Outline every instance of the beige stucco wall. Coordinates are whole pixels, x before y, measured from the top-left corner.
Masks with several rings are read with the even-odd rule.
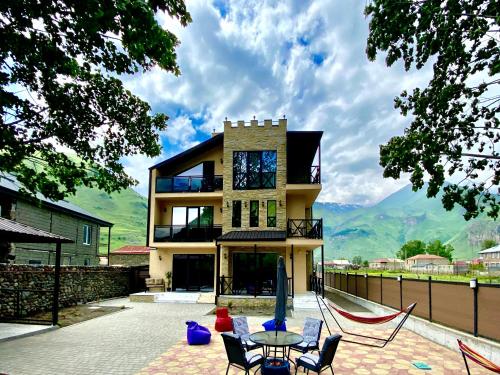
[[[286,137],[287,125],[286,120],[282,119],[279,124],[273,125],[271,120],[265,120],[263,126],[259,126],[257,120],[252,120],[248,126],[240,121],[233,123],[229,121],[224,122],[224,204],[225,208],[229,202],[229,208],[223,210],[223,234],[232,230],[257,230],[267,229],[267,200],[277,200],[276,227],[271,229],[286,230]],[[233,190],[233,151],[257,151],[260,150],[277,150],[276,189],[237,190]],[[242,211],[241,228],[232,228],[232,200],[242,200]],[[259,200],[259,227],[249,227],[249,220],[250,200]]]
[[[306,219],[306,213],[305,198],[301,196],[296,195],[292,196],[287,196],[287,219]]]

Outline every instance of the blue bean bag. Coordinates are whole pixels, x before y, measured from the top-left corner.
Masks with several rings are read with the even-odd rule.
[[[211,338],[211,334],[208,328],[201,326],[197,322],[193,321],[186,321],[187,329],[187,341],[189,345],[205,345],[210,343]]]
[[[275,321],[274,319],[267,321],[261,325],[264,327],[265,331],[272,331],[276,330]],[[286,325],[284,321],[277,329],[279,331],[286,331]]]

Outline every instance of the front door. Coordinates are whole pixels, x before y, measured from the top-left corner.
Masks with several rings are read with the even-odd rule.
[[[214,275],[214,255],[208,254],[173,254],[172,291],[213,291]]]

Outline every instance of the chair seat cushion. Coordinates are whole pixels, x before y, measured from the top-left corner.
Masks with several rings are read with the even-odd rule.
[[[247,361],[251,366],[256,363],[263,360],[263,356],[260,354],[246,352],[245,355]]]
[[[316,367],[319,361],[319,356],[310,353],[306,353],[299,358],[297,359],[297,363],[301,362],[302,363],[307,364],[313,367],[313,368]]]

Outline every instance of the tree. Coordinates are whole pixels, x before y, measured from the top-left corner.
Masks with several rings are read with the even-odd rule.
[[[481,250],[483,250],[491,248],[496,246],[497,244],[497,242],[495,240],[491,239],[486,239],[481,242]]]
[[[369,266],[369,264],[368,260],[364,260],[362,264],[364,266],[362,267],[368,268]]]
[[[426,253],[441,256],[446,258],[451,262],[453,259],[452,254],[454,250],[454,249],[451,245],[447,244],[447,245],[442,244],[440,240],[434,240],[436,241],[431,241],[427,244],[426,249]]]
[[[147,71],[156,66],[176,75],[180,74],[176,59],[175,49],[179,42],[174,34],[160,27],[154,13],[165,12],[185,26],[192,20],[182,0],[111,0],[97,1],[51,0],[40,2],[24,0],[5,0],[0,3],[0,103],[2,107],[2,116],[0,120],[0,171],[14,173],[29,193],[40,192],[48,198],[60,199],[76,191],[78,185],[95,186],[108,192],[128,187],[137,182],[126,174],[120,160],[124,156],[138,154],[149,156],[159,155],[158,132],[166,128],[167,115],[151,113],[150,106],[126,89],[118,78],[124,75]],[[67,149],[73,151],[77,158],[66,155]]]
[[[354,256],[351,262],[352,264],[361,266],[362,264],[362,257],[360,256]]]
[[[407,71],[414,67],[420,69],[429,64],[433,63],[433,76],[426,88],[415,88],[411,94],[405,91],[395,98],[395,106],[403,116],[411,116],[411,123],[402,136],[394,136],[387,144],[380,146],[380,163],[384,170],[384,177],[399,179],[402,173],[410,173],[413,190],[421,189],[424,185],[424,178],[430,177],[426,196],[435,197],[444,184],[442,202],[445,209],[450,210],[457,204],[465,208],[464,218],[468,220],[486,211],[489,216],[496,219],[500,208],[497,196],[500,179],[500,154],[494,145],[500,140],[499,117],[500,97],[498,93],[500,65],[499,40],[500,19],[497,0],[405,0],[401,1],[385,0],[372,0],[365,9],[365,13],[370,19],[366,52],[369,59],[374,61],[379,51],[386,51],[386,64],[390,66],[400,59]],[[460,183],[445,184],[445,178],[459,173]]]
[[[417,240],[412,240],[407,242],[406,242],[396,254],[396,256],[400,259],[404,260],[413,256],[420,254],[424,254],[426,251],[426,245],[423,241]]]

